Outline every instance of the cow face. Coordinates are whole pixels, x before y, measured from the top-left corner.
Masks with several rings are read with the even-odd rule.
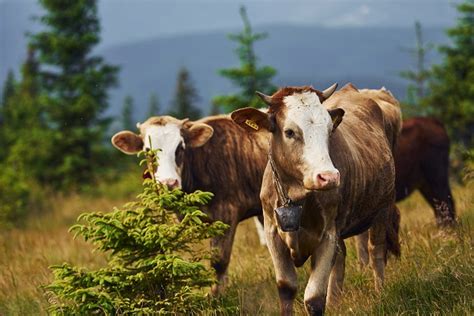
[[[272,135],[271,140],[272,156],[280,172],[284,178],[294,182],[308,190],[328,190],[338,187],[340,182],[339,171],[334,167],[329,154],[329,139],[331,134],[342,120],[344,112],[342,109],[327,110],[321,103],[334,92],[336,85],[322,92],[309,87],[291,87],[281,89],[271,97],[260,95],[265,102],[270,105],[268,114],[251,108],[238,110],[232,113],[232,117],[239,125],[252,132],[265,131],[270,131]]]
[[[185,149],[188,147],[199,147],[204,145],[213,135],[213,128],[207,124],[185,120],[178,120],[169,116],[163,116],[161,117],[153,117],[141,124],[137,124],[140,130],[140,135],[127,131],[123,131],[116,134],[112,137],[112,144],[121,151],[127,154],[135,154],[142,150],[151,149],[160,149],[157,153],[157,167],[154,175],[156,180],[166,185],[170,188],[181,188],[182,184],[182,173],[185,157]]]

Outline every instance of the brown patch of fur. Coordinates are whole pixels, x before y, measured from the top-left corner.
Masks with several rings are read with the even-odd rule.
[[[274,113],[279,111],[283,105],[283,99],[288,96],[299,93],[309,92],[313,92],[317,94],[321,102],[324,102],[323,96],[321,91],[315,89],[311,86],[305,86],[297,87],[289,86],[281,88],[276,92],[272,96],[272,105],[270,106],[269,113]]]
[[[227,116],[215,116],[198,121],[210,125],[214,130],[214,134],[206,144],[198,148],[186,147],[185,152],[182,178],[184,191],[191,192],[197,189],[213,192],[215,195],[208,207],[213,219],[218,219],[228,223],[240,221],[251,216],[261,214],[261,206],[259,195],[263,173],[267,162],[268,142],[268,136],[259,134],[255,135],[247,133],[236,124]],[[239,208],[229,213],[228,205]]]

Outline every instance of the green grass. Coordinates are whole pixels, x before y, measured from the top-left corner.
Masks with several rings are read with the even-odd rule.
[[[398,260],[391,258],[388,262],[385,287],[381,295],[374,292],[371,269],[360,269],[356,261],[354,245],[349,239],[344,296],[340,305],[327,309],[330,315],[448,315],[474,315],[474,258],[473,243],[474,209],[474,183],[467,187],[455,187],[454,192],[460,223],[459,227],[449,232],[440,232],[435,225],[432,211],[418,193],[400,205],[402,216],[402,257]],[[48,211],[38,212],[24,224],[24,228],[0,232],[0,315],[45,315],[49,297],[40,286],[51,282],[52,276],[48,266],[66,261],[82,266],[95,267],[105,264],[104,257],[93,252],[89,245],[80,240],[74,240],[67,230],[82,211],[106,211],[117,205],[121,205],[139,186],[130,179],[100,187],[101,194],[89,194],[64,196],[52,195],[44,200],[41,207],[49,207]],[[239,307],[241,315],[272,315],[278,313],[278,298],[271,259],[265,247],[260,247],[253,220],[249,220],[239,224],[229,272],[229,282],[223,301]],[[303,293],[310,269],[306,265],[299,269],[299,289],[294,311],[298,314],[304,314]]]

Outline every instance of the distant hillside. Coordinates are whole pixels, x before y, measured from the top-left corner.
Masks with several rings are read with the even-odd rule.
[[[269,34],[269,38],[260,42],[256,48],[261,64],[270,65],[278,70],[276,85],[292,85],[311,84],[319,88],[323,88],[336,81],[340,83],[353,82],[356,86],[377,88],[384,85],[400,98],[405,96],[406,82],[398,77],[399,72],[413,66],[413,58],[401,48],[414,46],[414,28],[371,28],[329,29],[318,27],[308,27],[281,25],[261,27]],[[121,87],[112,93],[111,113],[118,113],[125,95],[129,94],[134,97],[138,108],[136,119],[141,119],[145,113],[150,93],[155,91],[159,96],[162,108],[167,108],[173,93],[178,69],[182,66],[188,67],[202,99],[200,106],[207,113],[211,98],[216,95],[228,92],[233,90],[229,82],[217,74],[218,69],[235,65],[239,62],[234,54],[235,44],[227,39],[225,32],[188,35],[169,38],[160,38],[105,49],[101,52],[108,62],[121,65]],[[438,44],[447,41],[442,29],[425,29],[424,34],[426,41]],[[429,62],[439,62],[439,56],[434,52],[429,55]]]

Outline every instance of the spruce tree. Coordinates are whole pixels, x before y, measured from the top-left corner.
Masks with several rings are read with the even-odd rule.
[[[77,185],[91,181],[93,171],[101,161],[99,153],[102,149],[106,130],[111,120],[102,116],[108,105],[108,89],[116,84],[117,67],[107,65],[101,57],[92,55],[92,50],[99,42],[99,34],[100,28],[97,13],[97,0],[89,0],[71,1],[67,0],[38,0],[46,13],[39,19],[43,25],[42,31],[30,36],[31,44],[39,51],[41,87],[45,94],[42,99],[53,134],[54,150],[51,154],[52,159],[49,163],[49,183],[57,187]]]
[[[9,111],[8,108],[10,102],[9,101],[15,93],[16,86],[16,82],[14,74],[12,70],[9,70],[5,81],[3,86],[2,93],[2,97],[0,105],[0,162],[4,160],[7,154],[8,141],[7,138],[7,130],[6,123],[8,120]]]
[[[196,107],[196,103],[199,99],[198,94],[192,82],[190,75],[188,71],[185,67],[182,67],[179,72],[178,75],[175,93],[173,100],[171,104],[171,108],[170,115],[180,119],[187,118],[194,120],[200,118],[201,114],[200,110]]]
[[[267,33],[254,33],[253,31],[244,6],[240,7],[240,14],[244,24],[244,30],[237,34],[230,34],[229,39],[240,44],[236,51],[240,61],[240,68],[236,68],[222,69],[219,71],[220,75],[232,81],[232,83],[240,88],[240,93],[224,96],[218,96],[213,99],[213,103],[222,108],[226,113],[242,107],[256,107],[261,106],[260,100],[255,94],[256,90],[268,94],[273,93],[276,88],[271,82],[272,78],[276,75],[276,70],[269,66],[258,67],[257,63],[257,59],[254,49],[254,43],[267,37]]]
[[[421,22],[415,21],[415,47],[406,50],[415,58],[415,69],[401,72],[400,76],[410,82],[407,89],[407,99],[404,103],[405,107],[404,116],[409,115],[408,116],[424,114],[426,113],[425,109],[422,109],[419,101],[426,97],[426,88],[429,77],[429,72],[426,66],[426,60],[428,52],[432,49],[432,45],[424,43]]]
[[[106,254],[107,264],[98,269],[84,269],[66,263],[52,267],[55,279],[46,289],[51,305],[49,310],[54,315],[194,315],[235,314],[237,310],[224,306],[220,306],[220,300],[209,296],[209,287],[217,282],[208,262],[212,255],[203,240],[222,235],[228,226],[218,221],[210,221],[206,214],[199,209],[212,198],[212,193],[198,191],[187,194],[178,189],[170,190],[153,179],[145,179],[143,185],[143,191],[135,201],[108,212],[85,213],[79,217],[80,223],[72,227],[71,231],[95,246],[97,252]],[[156,152],[148,151],[145,165],[149,166],[148,172],[153,175]]]
[[[122,113],[121,117],[122,123],[122,128],[126,130],[134,130],[135,126],[133,118],[134,106],[133,98],[130,96],[126,96],[124,100],[124,103],[122,109]]]
[[[43,180],[47,160],[51,150],[51,139],[48,128],[44,122],[39,99],[38,64],[34,51],[30,46],[27,59],[22,68],[22,77],[15,90],[14,94],[9,97],[5,105],[5,121],[2,125],[2,158],[0,162],[0,207],[0,225],[21,224],[26,214],[31,183]]]
[[[447,33],[451,40],[451,44],[440,47],[440,51],[444,58],[443,62],[439,65],[434,65],[432,69],[432,77],[429,83],[430,94],[423,100],[425,106],[431,107],[434,115],[435,115],[444,122],[454,142],[458,143],[465,148],[473,148],[474,144],[474,28],[474,0],[466,0],[457,6],[458,11],[460,16],[455,27],[447,30]]]
[[[8,99],[14,94],[15,90],[16,81],[15,78],[13,71],[10,69],[7,74],[6,80],[5,80],[2,92],[2,97],[1,104],[3,108],[6,104]]]
[[[150,117],[159,115],[160,107],[158,98],[156,94],[154,93],[150,94],[147,117],[144,119],[146,119]]]

